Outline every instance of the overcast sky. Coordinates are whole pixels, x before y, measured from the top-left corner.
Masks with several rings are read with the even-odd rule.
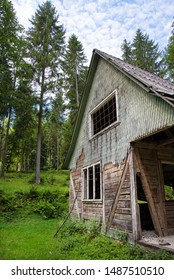
[[[165,48],[168,42],[169,37],[171,34],[171,26],[173,21],[174,11],[174,0],[52,0],[52,2],[55,7],[59,15],[59,20],[66,30],[66,35],[67,39],[74,33],[78,38],[84,47],[84,51],[87,57],[89,62],[92,54],[92,50],[96,48],[118,57],[121,57],[121,44],[125,38],[131,41],[134,36],[137,29],[140,28],[143,33],[147,33],[156,43],[158,43],[161,50]],[[36,10],[38,5],[43,3],[43,0],[11,0],[20,24],[21,24],[27,29],[29,26],[29,20]]]

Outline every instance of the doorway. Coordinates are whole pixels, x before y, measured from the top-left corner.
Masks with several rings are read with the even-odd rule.
[[[163,177],[164,181],[164,188],[165,200],[168,201],[172,200],[173,202],[174,198],[174,162],[164,162],[164,163],[162,162]]]
[[[137,202],[139,206],[139,211],[140,219],[141,229],[142,231],[147,230],[145,231],[150,231],[154,230],[154,226],[153,223],[149,209],[146,197],[144,192],[140,175],[137,174],[136,176],[137,192]]]

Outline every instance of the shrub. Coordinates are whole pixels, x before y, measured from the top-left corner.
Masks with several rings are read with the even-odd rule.
[[[37,191],[37,187],[36,186],[32,186],[29,191],[30,192],[28,192],[24,194],[26,199],[33,200],[38,199],[40,195],[38,189]]]
[[[16,210],[16,209],[13,202],[13,197],[12,197],[6,193],[2,190],[0,190],[0,211],[5,212],[11,212]]]
[[[48,177],[47,176],[46,182],[47,180],[47,183],[51,185],[55,185],[57,183],[57,179],[52,175]]]
[[[47,201],[42,201],[42,200],[38,202],[35,208],[34,212],[41,214],[41,215],[44,219],[55,218],[56,216],[56,210],[55,206],[51,203]]]

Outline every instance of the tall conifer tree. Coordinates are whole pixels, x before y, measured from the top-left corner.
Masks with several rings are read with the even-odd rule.
[[[64,59],[63,68],[65,75],[65,94],[68,101],[68,107],[70,111],[70,118],[71,118],[73,123],[74,123],[77,112],[81,98],[85,81],[86,74],[87,72],[87,66],[86,68],[85,64],[87,61],[82,44],[78,39],[78,38],[74,33],[69,39]]]
[[[36,90],[38,94],[39,99],[38,120],[37,146],[36,165],[36,183],[39,184],[40,182],[40,163],[41,155],[42,121],[44,111],[44,107],[48,93],[55,92],[57,83],[59,76],[62,57],[64,50],[64,41],[65,31],[63,25],[60,24],[58,20],[59,17],[55,8],[50,1],[46,1],[46,2],[39,6],[31,20],[32,27],[28,29],[29,56],[35,72],[34,81],[36,85]]]
[[[13,101],[16,88],[16,83],[18,68],[20,67],[21,57],[21,50],[23,43],[22,37],[21,36],[22,28],[19,24],[15,13],[11,1],[5,0],[1,0],[0,3],[0,74],[0,135],[0,160],[2,163],[1,172],[1,176],[4,177],[4,172],[6,161],[6,157],[10,127],[13,109]]]
[[[134,39],[133,37],[133,42],[127,42],[127,40],[124,40],[122,45],[122,49],[123,53],[122,58],[127,62],[131,64],[139,67],[143,69],[161,76],[164,76],[166,72],[166,68],[164,63],[164,59],[162,55],[162,53],[159,49],[158,45],[154,41],[150,39],[148,34],[143,34],[141,30],[139,28],[136,32]]]
[[[84,65],[87,61],[84,51],[82,43],[78,39],[78,37],[74,34],[72,34],[69,39],[64,59],[63,68],[65,77],[65,81],[64,85],[66,101],[66,107],[69,113],[66,122],[64,122],[63,128],[61,152],[61,158],[64,158],[68,148],[69,144],[69,139],[71,139],[74,125],[79,107],[80,102],[82,95],[86,78],[88,68]]]

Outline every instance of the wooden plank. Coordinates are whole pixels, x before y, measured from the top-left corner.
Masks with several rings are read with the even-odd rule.
[[[73,180],[72,176],[70,173],[70,177],[71,187],[73,192],[74,200],[75,204],[78,217],[80,220],[80,214],[78,204],[77,198],[78,192],[76,193]]]
[[[155,205],[153,199],[151,191],[148,180],[147,179],[145,170],[140,157],[139,150],[136,148],[134,149],[135,153],[135,157],[137,162],[139,166],[140,172],[141,172],[142,184],[144,192],[145,193],[149,208],[151,215],[153,221],[154,227],[156,231],[159,235],[159,236],[163,236],[163,232],[161,228],[160,222],[159,221],[158,216]]]

